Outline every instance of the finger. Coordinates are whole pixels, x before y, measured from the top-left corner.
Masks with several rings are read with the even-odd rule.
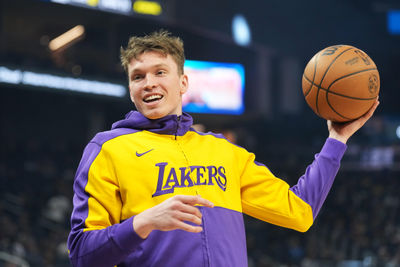
[[[372,118],[372,116],[380,103],[379,100],[376,100],[373,105],[366,114],[365,114],[361,117],[362,119],[362,121],[366,122],[371,116]]]
[[[193,226],[189,224],[177,220],[176,223],[176,228],[174,229],[180,229],[188,232],[197,233],[201,232],[204,229],[200,226]]]
[[[192,214],[181,212],[180,212],[174,217],[177,219],[181,221],[185,221],[194,223],[198,225],[201,225],[202,221],[198,216]]]
[[[372,115],[375,111],[377,107],[380,103],[379,100],[376,100],[373,105],[367,113],[366,115],[371,115],[372,117]]]
[[[190,205],[184,204],[182,202],[182,204],[178,209],[182,212],[194,215],[201,219],[202,217],[202,215],[199,209],[196,207]]]
[[[214,205],[212,202],[197,195],[196,196],[182,195],[177,195],[176,198],[186,204],[192,205],[192,206],[197,204],[212,208]]]

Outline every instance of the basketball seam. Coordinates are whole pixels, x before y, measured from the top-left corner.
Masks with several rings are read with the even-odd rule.
[[[312,87],[314,83],[316,71],[318,56],[319,58],[320,53],[318,53],[315,59],[314,69],[313,76],[310,88],[307,91],[304,95],[305,97],[306,98],[311,91]]]
[[[344,97],[357,100],[371,100],[376,98],[376,95],[375,97],[367,98],[361,98],[344,95],[336,92],[329,91],[329,89],[327,89],[317,84],[313,83],[312,82],[308,77],[303,74],[304,78],[313,85],[320,87],[320,89],[321,89],[328,92],[328,93]],[[364,71],[378,70],[375,68],[370,68],[372,69],[368,69],[361,71],[349,74],[338,79],[333,82],[335,82],[340,79],[343,78],[348,77],[352,75],[360,73]],[[330,86],[333,84],[332,82]],[[328,88],[330,88],[329,86]]]
[[[340,80],[351,76],[357,74],[364,72],[373,70],[377,70],[377,68],[369,68],[371,69],[367,69],[356,72],[349,74],[346,75],[336,79],[328,86],[326,93],[326,100],[330,108],[338,115],[346,119],[352,120],[351,119],[344,116],[335,110],[329,101],[328,94],[329,96],[331,86],[335,83]],[[371,100],[376,98],[376,96],[368,99],[361,99],[345,96],[352,99],[365,100]]]
[[[354,48],[352,47],[350,47],[343,51],[339,54],[331,61],[329,65],[325,71],[325,72],[322,78],[321,79],[320,83],[317,90],[316,97],[316,111],[319,116],[320,116],[320,114],[318,104],[318,99],[320,88],[326,75],[330,68],[333,64],[341,55],[350,50]]]

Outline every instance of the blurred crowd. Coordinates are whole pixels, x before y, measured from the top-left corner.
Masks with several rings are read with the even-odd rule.
[[[249,261],[249,267],[282,266],[389,266],[400,266],[400,231],[399,196],[400,180],[399,171],[387,169],[372,171],[344,169],[340,171],[331,191],[314,224],[308,232],[300,233],[265,223],[249,217],[245,215]],[[66,244],[67,237],[70,229],[69,219],[72,207],[72,188],[73,178],[85,144],[73,142],[66,138],[58,137],[56,142],[32,134],[30,138],[9,134],[2,136],[2,150],[0,162],[0,266],[14,267],[19,266],[61,267],[70,266]],[[299,151],[290,153],[290,147],[296,146],[286,139],[286,145],[274,143],[282,149],[269,157],[263,155],[273,153],[274,145],[268,149],[256,143],[257,137],[248,135],[246,147],[254,148],[257,155],[262,155],[256,160],[266,163],[275,175],[293,185],[312,159],[312,150],[323,144],[318,140],[305,153],[304,160]],[[236,134],[225,132],[233,141],[237,141]]]
[[[361,171],[342,171],[338,175],[331,191],[328,196],[326,201],[310,230],[304,234],[263,223],[251,218],[247,218],[247,231],[250,266],[308,266],[312,267],[323,266],[346,266],[350,267],[373,266],[384,266],[389,267],[400,266],[400,216],[399,212],[400,198],[398,191],[400,184],[399,173],[391,171],[377,171],[373,172]]]
[[[50,266],[70,266],[67,253],[66,242],[69,230],[69,218],[72,207],[72,183],[78,155],[63,141],[49,145],[45,139],[16,140],[10,137],[7,141],[3,143],[0,164],[0,266],[28,266]]]

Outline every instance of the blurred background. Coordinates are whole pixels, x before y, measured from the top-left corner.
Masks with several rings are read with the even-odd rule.
[[[120,46],[126,46],[129,36],[145,34],[163,28],[184,39],[187,59],[215,64],[225,70],[231,68],[238,73],[236,84],[228,79],[200,83],[199,87],[208,86],[209,96],[199,102],[218,99],[204,109],[188,106],[198,126],[204,130],[224,133],[229,139],[257,155],[257,161],[266,164],[273,173],[293,185],[320,150],[328,134],[325,121],[314,114],[304,100],[301,89],[302,72],[313,55],[328,46],[339,44],[352,45],[366,52],[375,61],[381,76],[380,105],[374,117],[351,139],[339,173],[331,191],[314,224],[308,232],[300,233],[265,223],[246,216],[247,247],[250,267],[279,266],[400,266],[400,222],[398,189],[400,185],[400,107],[398,103],[400,94],[400,2],[396,0],[337,0],[333,1],[257,0],[205,0],[199,1],[177,0],[30,0],[0,0],[0,221],[0,266],[69,266],[66,242],[69,231],[69,219],[72,206],[72,186],[74,174],[85,146],[95,133],[110,129],[112,122],[121,119],[133,107],[127,94],[127,80],[119,61]],[[227,98],[213,95],[215,85],[227,86],[225,94],[233,94],[231,104],[219,107]],[[230,91],[230,84],[240,85]]]

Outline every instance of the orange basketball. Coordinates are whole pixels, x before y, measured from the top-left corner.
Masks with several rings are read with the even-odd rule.
[[[334,45],[326,48],[314,55],[307,65],[304,71],[302,81],[302,88],[305,99],[308,104],[317,115],[325,119],[337,122],[347,122],[358,118],[366,113],[373,105],[378,96],[380,88],[380,80],[378,71],[376,65],[368,55],[359,49],[348,45]]]

